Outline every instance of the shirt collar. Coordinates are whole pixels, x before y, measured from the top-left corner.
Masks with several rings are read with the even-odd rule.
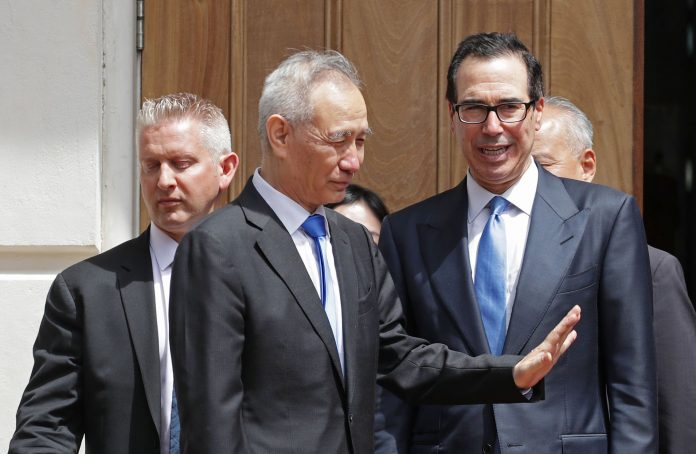
[[[516,182],[501,195],[519,210],[530,216],[536,192],[538,181],[538,170],[531,156],[529,156],[530,163],[520,179]],[[473,177],[469,170],[466,178],[468,201],[468,222],[471,223],[475,220],[493,197],[497,195],[492,193],[480,186]]]
[[[252,183],[261,196],[275,213],[290,234],[294,234],[311,214],[319,214],[323,216],[326,222],[325,208],[320,205],[314,213],[310,213],[292,199],[274,188],[260,175],[259,168],[257,168],[252,178]],[[328,225],[327,226],[327,232],[329,232]],[[331,233],[326,233],[329,237]]]
[[[159,269],[163,271],[172,264],[178,245],[178,243],[152,222],[150,225],[150,247],[156,259]]]

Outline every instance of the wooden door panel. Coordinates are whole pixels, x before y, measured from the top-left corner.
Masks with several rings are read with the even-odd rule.
[[[632,162],[639,157],[633,155],[633,107],[634,67],[632,55],[634,43],[633,30],[633,2],[629,0],[614,0],[609,4],[601,0],[577,2],[568,0],[554,2],[551,14],[551,59],[546,69],[548,93],[563,96],[571,100],[587,114],[594,126],[595,144],[598,160],[598,170],[595,182],[606,184],[626,192],[634,191],[633,182]],[[580,22],[577,17],[585,18]]]
[[[144,2],[145,14],[144,33],[145,37],[142,64],[142,94],[144,98],[151,98],[174,92],[192,92],[212,100],[229,116],[229,100],[228,89],[230,69],[230,0],[205,1],[167,0],[149,0]]]
[[[402,0],[386,0],[377,2],[365,0],[356,8],[348,8],[344,1],[342,42],[345,55],[356,65],[365,84],[364,90],[370,124],[375,133],[368,141],[364,163],[355,181],[376,191],[384,198],[391,209],[400,208],[437,192],[437,154],[438,82],[437,61],[438,39],[438,2],[407,2],[408,8]]]

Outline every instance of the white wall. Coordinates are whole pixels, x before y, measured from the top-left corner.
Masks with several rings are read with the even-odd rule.
[[[133,149],[133,118],[136,98],[135,1],[96,0],[0,0],[0,179],[0,309],[4,317],[0,334],[0,452],[5,450],[14,429],[14,415],[32,366],[31,349],[43,311],[46,292],[56,273],[67,266],[133,236],[135,232],[135,193]]]

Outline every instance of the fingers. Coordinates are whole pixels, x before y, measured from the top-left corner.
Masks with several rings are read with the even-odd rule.
[[[545,341],[550,343],[549,347],[553,348],[553,350],[561,349],[561,353],[566,350],[563,347],[568,339],[569,335],[572,333],[574,328],[581,318],[581,310],[579,306],[575,305],[554,328],[547,336]],[[568,345],[569,346],[574,341],[574,337]]]
[[[557,355],[557,356],[556,360],[565,353],[565,352],[572,344],[576,339],[577,337],[577,332],[573,329],[568,335],[561,346],[561,347]]]
[[[568,335],[579,321],[581,317],[581,308],[576,304],[556,326],[552,331],[560,336],[564,337]]]
[[[547,336],[545,340],[540,345],[535,348],[518,363],[513,370],[513,377],[516,383],[522,390],[533,386],[547,374],[548,374],[558,360],[567,350],[577,338],[577,333],[574,329],[581,317],[581,308],[577,305],[572,308]]]
[[[535,385],[550,371],[553,366],[553,357],[548,351],[539,351],[537,352],[531,352],[522,359],[513,369],[513,378],[517,387],[521,389],[531,388]]]

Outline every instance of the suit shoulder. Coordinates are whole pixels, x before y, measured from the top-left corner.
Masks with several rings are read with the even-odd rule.
[[[448,214],[457,206],[463,206],[466,195],[461,183],[460,185],[443,192],[430,197],[393,213],[388,216],[389,222],[392,226],[397,225],[413,225],[424,222],[434,216],[439,216]]]
[[[682,267],[678,259],[674,256],[666,251],[648,245],[649,258],[653,275],[657,273],[659,269],[663,269],[667,268],[671,270],[677,269],[681,271]]]
[[[99,271],[104,272],[115,272],[124,262],[139,261],[145,259],[149,260],[149,234],[146,232],[137,237],[122,243],[106,251],[81,261],[67,268],[60,273],[64,278],[78,278],[87,274]]]
[[[590,183],[573,179],[559,178],[570,196],[580,208],[587,207],[597,208],[603,206],[617,207],[625,204],[627,200],[633,200],[633,196],[610,187],[596,183]]]
[[[212,213],[208,215],[195,227],[188,233],[195,232],[205,232],[210,231],[218,233],[221,230],[227,230],[236,223],[244,222],[244,218],[241,206],[235,202],[231,202],[226,205],[216,210]]]

